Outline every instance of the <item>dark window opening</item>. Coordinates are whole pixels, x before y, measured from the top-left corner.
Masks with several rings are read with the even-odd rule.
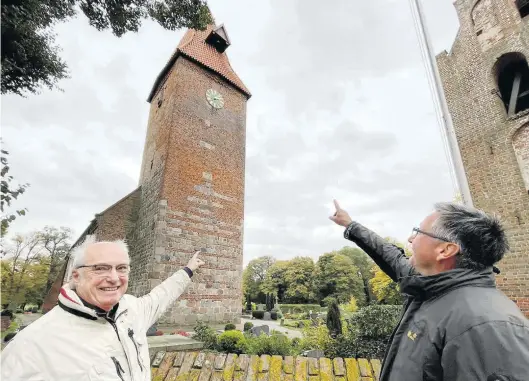
[[[477,31],[476,35],[478,36],[482,34],[483,32],[483,30],[478,30],[480,31]]]
[[[498,87],[502,100],[506,108],[508,116],[514,115],[522,111],[529,109],[529,68],[526,60],[524,56],[518,53],[508,53],[500,58],[497,64],[496,72]]]
[[[516,5],[519,11],[521,17],[523,18],[529,15],[529,0],[516,0]]]
[[[160,90],[158,97],[157,103],[158,107],[162,107],[161,106],[163,102],[165,86],[165,84]]]

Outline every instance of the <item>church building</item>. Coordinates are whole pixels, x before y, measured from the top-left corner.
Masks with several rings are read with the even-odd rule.
[[[193,325],[198,320],[211,323],[239,322],[242,306],[243,229],[244,210],[246,103],[252,95],[231,66],[226,51],[232,43],[224,26],[209,25],[204,31],[187,30],[175,51],[157,77],[147,100],[151,105],[138,188],[96,216],[76,243],[83,241],[87,234],[95,234],[98,240],[126,239],[130,247],[131,267],[129,293],[138,296],[145,294],[187,263],[195,251],[202,250],[201,258],[207,263],[194,277],[194,281],[186,293],[160,319],[160,324]],[[48,310],[55,305],[60,287],[67,281],[69,263],[45,300],[44,309]]]
[[[501,272],[497,277],[498,286],[529,316],[529,71],[527,60],[529,53],[529,0],[456,0],[454,4],[460,21],[460,28],[450,52],[444,52],[437,57],[437,61],[471,193],[474,206],[485,211],[498,214],[506,226],[511,249],[499,265]]]

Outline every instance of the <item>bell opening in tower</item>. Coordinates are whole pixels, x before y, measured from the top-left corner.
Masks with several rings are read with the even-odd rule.
[[[525,57],[519,53],[508,53],[499,58],[496,65],[496,75],[499,93],[504,104],[509,117],[526,110],[529,109],[529,68]]]

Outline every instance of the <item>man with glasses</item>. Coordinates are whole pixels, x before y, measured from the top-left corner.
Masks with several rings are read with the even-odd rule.
[[[187,266],[172,275],[146,295],[139,298],[126,294],[130,270],[130,260],[127,246],[123,241],[109,242],[95,242],[94,237],[88,236],[84,243],[72,251],[73,261],[70,284],[63,286],[60,292],[58,306],[17,334],[2,352],[1,380],[47,380],[51,381],[90,380],[143,381],[151,379],[150,364],[146,332],[189,286],[193,272],[205,263],[198,258],[199,251],[194,254]]]
[[[453,203],[440,203],[435,205],[435,211],[425,218],[418,228],[414,228],[409,238],[412,254],[408,259],[404,251],[355,221],[334,200],[336,211],[330,219],[339,225],[345,227],[344,237],[354,242],[370,256],[382,270],[397,283],[406,300],[401,318],[391,337],[382,366],[380,381],[407,381],[432,380],[455,381],[520,381],[529,379],[529,322],[515,304],[496,288],[493,272],[500,272],[494,266],[509,249],[504,229],[497,219],[478,210]]]

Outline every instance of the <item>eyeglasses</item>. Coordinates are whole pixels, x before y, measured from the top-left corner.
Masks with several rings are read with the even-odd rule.
[[[84,265],[76,267],[78,268],[91,268],[91,271],[94,275],[104,277],[102,276],[107,276],[111,273],[114,266],[107,264],[95,264],[93,265]],[[130,272],[130,265],[126,264],[116,265],[115,268],[119,276],[127,276]]]
[[[452,242],[452,241],[442,237],[423,231],[418,228],[413,228],[412,230],[411,239],[413,239],[420,233],[428,236],[432,238],[440,240],[446,242]]]

